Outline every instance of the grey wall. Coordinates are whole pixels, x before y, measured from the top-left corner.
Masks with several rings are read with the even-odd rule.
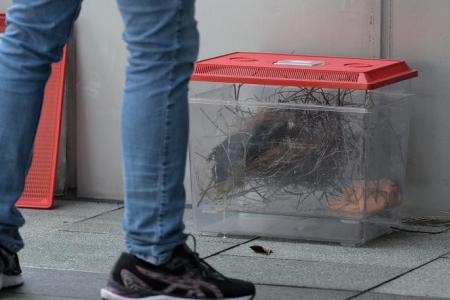
[[[448,215],[450,211],[450,49],[450,1],[446,0],[425,1],[421,0],[393,0],[392,5],[392,12],[389,48],[390,55],[394,57],[403,57],[420,70],[420,78],[414,81],[413,91],[419,95],[414,105],[408,172],[408,183],[409,199],[407,211],[417,214],[436,215]]]
[[[0,3],[0,11],[4,12],[9,6],[11,2],[11,0],[2,0]]]
[[[210,56],[238,50],[277,51],[302,53],[379,56],[380,0],[374,0],[244,0],[232,5],[226,0],[198,0],[197,8],[200,30],[202,35],[201,56]]]
[[[124,77],[124,70],[127,54],[121,39],[122,23],[114,1],[108,0],[83,1],[83,9],[76,25],[75,32],[75,38],[77,61],[76,69],[77,77],[77,98],[76,105],[77,123],[76,127],[77,147],[77,179],[78,195],[82,197],[115,199],[122,199],[122,189],[119,130],[120,126],[120,110]]]

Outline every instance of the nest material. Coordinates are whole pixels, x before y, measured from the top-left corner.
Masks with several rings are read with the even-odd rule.
[[[246,181],[257,180],[263,181],[265,185],[272,185],[290,186],[314,184],[315,188],[323,188],[334,184],[347,161],[350,157],[354,158],[360,154],[354,138],[350,146],[343,137],[343,117],[336,113],[326,112],[286,110],[275,111],[270,110],[262,110],[247,122],[241,131],[232,135],[215,148],[208,157],[208,161],[213,163],[212,174],[214,184],[221,184],[232,179],[235,189],[243,186]],[[330,128],[331,124],[336,125]]]
[[[237,105],[225,107],[239,120],[235,123],[242,124],[230,134],[208,154],[206,159],[211,165],[211,182],[203,191],[199,204],[206,195],[210,201],[256,195],[263,202],[276,201],[286,196],[298,199],[297,209],[301,208],[301,204],[307,199],[313,197],[321,201],[325,201],[324,206],[336,210],[348,213],[362,212],[360,203],[364,202],[363,187],[360,183],[362,168],[360,163],[362,153],[360,120],[354,115],[349,115],[330,110],[304,110],[288,108],[263,108],[254,112]],[[302,89],[278,90],[266,99],[255,99],[259,102],[307,104],[326,106],[340,106],[367,107],[373,104],[370,94],[366,94],[362,102],[354,102],[351,91],[343,91],[331,92],[320,89]],[[369,196],[369,203],[364,209],[369,208],[373,212],[377,212],[397,201],[398,190],[393,182],[383,181],[377,189],[387,194],[385,202],[380,200],[384,197],[378,192],[372,202]],[[240,85],[235,90],[236,100],[239,100]],[[207,116],[212,123],[214,118]],[[218,128],[218,124],[213,125]]]

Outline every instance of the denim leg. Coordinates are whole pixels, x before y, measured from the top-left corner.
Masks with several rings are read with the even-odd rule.
[[[169,260],[174,247],[185,242],[184,225],[182,220],[185,203],[185,192],[183,184],[188,132],[188,84],[198,52],[198,35],[194,12],[194,0],[117,0],[125,25],[124,39],[129,49],[129,60],[122,114],[122,148],[125,189],[125,203],[124,226],[128,251],[133,254],[154,264],[162,264]]]
[[[24,188],[25,178],[31,163],[32,149],[40,114],[45,84],[49,76],[51,63],[58,61],[62,55],[62,49],[67,40],[80,8],[81,0],[14,0],[11,7],[7,12],[7,29],[0,41],[0,244],[11,251],[17,252],[24,246],[18,230],[24,223],[24,219],[15,205]]]

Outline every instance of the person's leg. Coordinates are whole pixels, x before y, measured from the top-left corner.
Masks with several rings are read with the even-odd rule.
[[[125,186],[125,207],[124,226],[128,253],[123,253],[113,268],[107,287],[101,290],[102,298],[111,300],[144,299],[223,299],[246,300],[252,299],[255,293],[254,286],[250,283],[224,277],[205,262],[185,245],[186,237],[182,220],[185,202],[183,182],[188,136],[188,84],[198,52],[198,36],[194,14],[194,0],[117,0],[125,23],[125,38],[130,53],[122,119],[122,134]]]
[[[31,163],[32,148],[39,118],[45,84],[49,76],[51,63],[58,61],[61,57],[63,47],[68,38],[80,8],[81,0],[14,0],[10,8],[7,12],[7,28],[0,40],[0,246],[6,250],[4,253],[17,253],[24,245],[19,233],[19,228],[24,224],[24,220],[15,204],[23,191],[25,178]]]
[[[198,35],[194,13],[194,0],[117,0],[125,25],[124,39],[128,45],[129,55],[126,84],[122,113],[122,147],[125,187],[125,203],[124,226],[126,237],[126,244],[129,252],[149,262],[159,265],[168,261],[175,246],[185,243],[184,225],[182,220],[185,203],[185,193],[183,185],[188,133],[188,107],[187,102],[188,84],[198,52]]]

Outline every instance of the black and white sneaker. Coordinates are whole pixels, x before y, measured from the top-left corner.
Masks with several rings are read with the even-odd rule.
[[[18,258],[17,254],[8,251],[0,246],[0,290],[3,288],[11,288],[21,286],[23,283],[23,279],[21,274],[22,272],[20,267]]]
[[[186,245],[182,245],[175,248],[173,256],[169,262],[161,266],[155,266],[139,259],[130,254],[123,253],[116,264],[112,272],[106,288],[101,290],[101,295],[103,299],[110,300],[133,300],[137,299],[146,300],[207,299],[252,300],[255,294],[255,288],[252,283],[234,279],[227,278],[215,270],[203,260],[199,258],[198,254],[190,250]]]

